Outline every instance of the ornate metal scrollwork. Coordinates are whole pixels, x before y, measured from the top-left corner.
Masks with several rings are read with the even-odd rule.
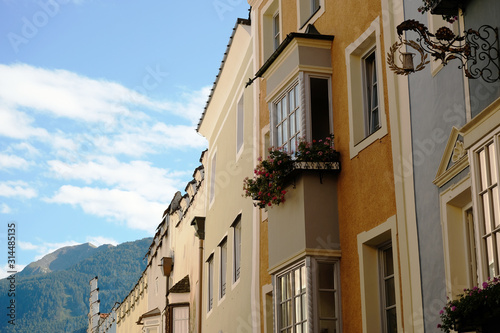
[[[464,36],[456,35],[448,27],[442,27],[434,34],[428,31],[426,26],[415,20],[407,20],[397,26],[397,31],[400,41],[395,43],[391,48],[387,59],[389,66],[396,74],[407,75],[415,71],[421,70],[427,63],[422,55],[427,52],[436,60],[441,60],[442,64],[446,65],[450,60],[457,59],[462,63],[457,67],[464,69],[465,75],[469,78],[474,79],[481,78],[490,83],[500,80],[500,68],[499,61],[500,59],[498,41],[498,29],[487,25],[481,26],[477,31],[470,29],[464,32]],[[396,52],[403,44],[411,47],[418,51],[421,55],[421,63],[414,69],[403,66],[403,68],[397,66],[394,61]],[[420,36],[414,41],[407,41],[402,39],[403,33],[407,31],[414,31]]]

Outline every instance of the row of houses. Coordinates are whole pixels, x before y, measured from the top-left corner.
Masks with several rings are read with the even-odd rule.
[[[432,32],[445,25],[445,32],[464,37],[464,31],[486,25],[499,26],[500,4],[496,0],[443,1],[409,0],[249,0],[249,18],[237,20],[218,74],[196,130],[208,140],[208,149],[201,154],[200,163],[183,193],[177,192],[164,213],[149,250],[147,268],[131,293],[104,318],[91,306],[88,332],[213,332],[217,333],[250,332],[437,332],[441,309],[464,290],[499,275],[500,245],[500,207],[498,186],[500,158],[500,86],[498,76],[498,45],[490,65],[496,80],[469,79],[456,58],[443,67],[442,61],[426,58],[416,51],[417,72],[407,75],[395,75],[394,70],[409,74],[412,70],[394,62],[394,45],[411,46],[403,42],[396,26],[408,19],[419,20]],[[301,139],[314,144],[327,141],[333,134],[333,147],[340,157],[334,164],[295,167],[283,184],[283,198],[248,198],[242,189],[245,179],[254,177],[260,158],[269,157],[271,146],[295,152]],[[419,7],[432,3],[434,14],[420,12]],[[443,21],[442,13],[457,17],[454,23]],[[406,29],[406,39],[419,29]]]

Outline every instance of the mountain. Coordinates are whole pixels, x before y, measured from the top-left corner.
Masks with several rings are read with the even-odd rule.
[[[124,243],[117,246],[106,245],[96,248],[89,244],[84,244],[73,247],[62,248],[54,252],[54,256],[45,257],[34,263],[24,275],[18,274],[15,278],[15,297],[9,297],[9,289],[12,281],[6,279],[0,280],[0,303],[2,307],[1,313],[4,320],[0,320],[0,332],[10,333],[39,332],[59,332],[63,333],[83,332],[87,326],[88,302],[90,291],[89,281],[95,276],[99,276],[99,286],[100,308],[103,313],[110,310],[115,302],[121,302],[135,284],[146,267],[145,256],[153,238],[146,238],[137,241]],[[6,308],[10,303],[11,299],[15,299],[15,326],[8,323],[8,316],[4,315]]]
[[[108,244],[97,247],[90,243],[87,243],[78,245],[63,247],[45,256],[41,259],[26,266],[17,276],[22,277],[50,273],[50,272],[64,270],[102,250],[108,249],[113,246]]]

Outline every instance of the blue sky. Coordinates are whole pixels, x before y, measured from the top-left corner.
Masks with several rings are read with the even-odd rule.
[[[0,244],[6,244],[7,224],[13,222],[17,225],[17,269],[62,246],[90,242],[96,245],[107,243],[115,244],[151,236],[161,219],[161,215],[177,190],[183,191],[199,162],[200,153],[206,148],[206,142],[195,130],[220,64],[237,17],[248,18],[248,3],[244,0],[205,0],[183,1],[153,0],[0,0],[0,221]],[[5,277],[7,258],[6,245],[0,253],[0,277]]]

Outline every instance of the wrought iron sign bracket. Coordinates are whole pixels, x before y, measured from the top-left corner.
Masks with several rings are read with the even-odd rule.
[[[451,60],[457,59],[461,62],[458,68],[464,69],[465,76],[471,79],[481,78],[487,82],[492,83],[500,80],[500,60],[498,40],[498,28],[494,28],[488,25],[481,26],[477,31],[470,29],[464,32],[463,36],[455,35],[448,27],[441,27],[433,35],[426,26],[415,20],[406,20],[397,26],[399,41],[392,45],[387,56],[387,62],[390,69],[399,75],[408,75],[414,72],[422,70],[430,61],[428,57],[429,53],[436,60],[440,60],[444,66]],[[416,66],[412,65],[415,53],[405,51],[404,47],[413,48],[420,56],[420,63]],[[415,41],[403,39],[403,32],[413,31],[419,34]],[[398,51],[401,67],[396,64],[395,58]]]

